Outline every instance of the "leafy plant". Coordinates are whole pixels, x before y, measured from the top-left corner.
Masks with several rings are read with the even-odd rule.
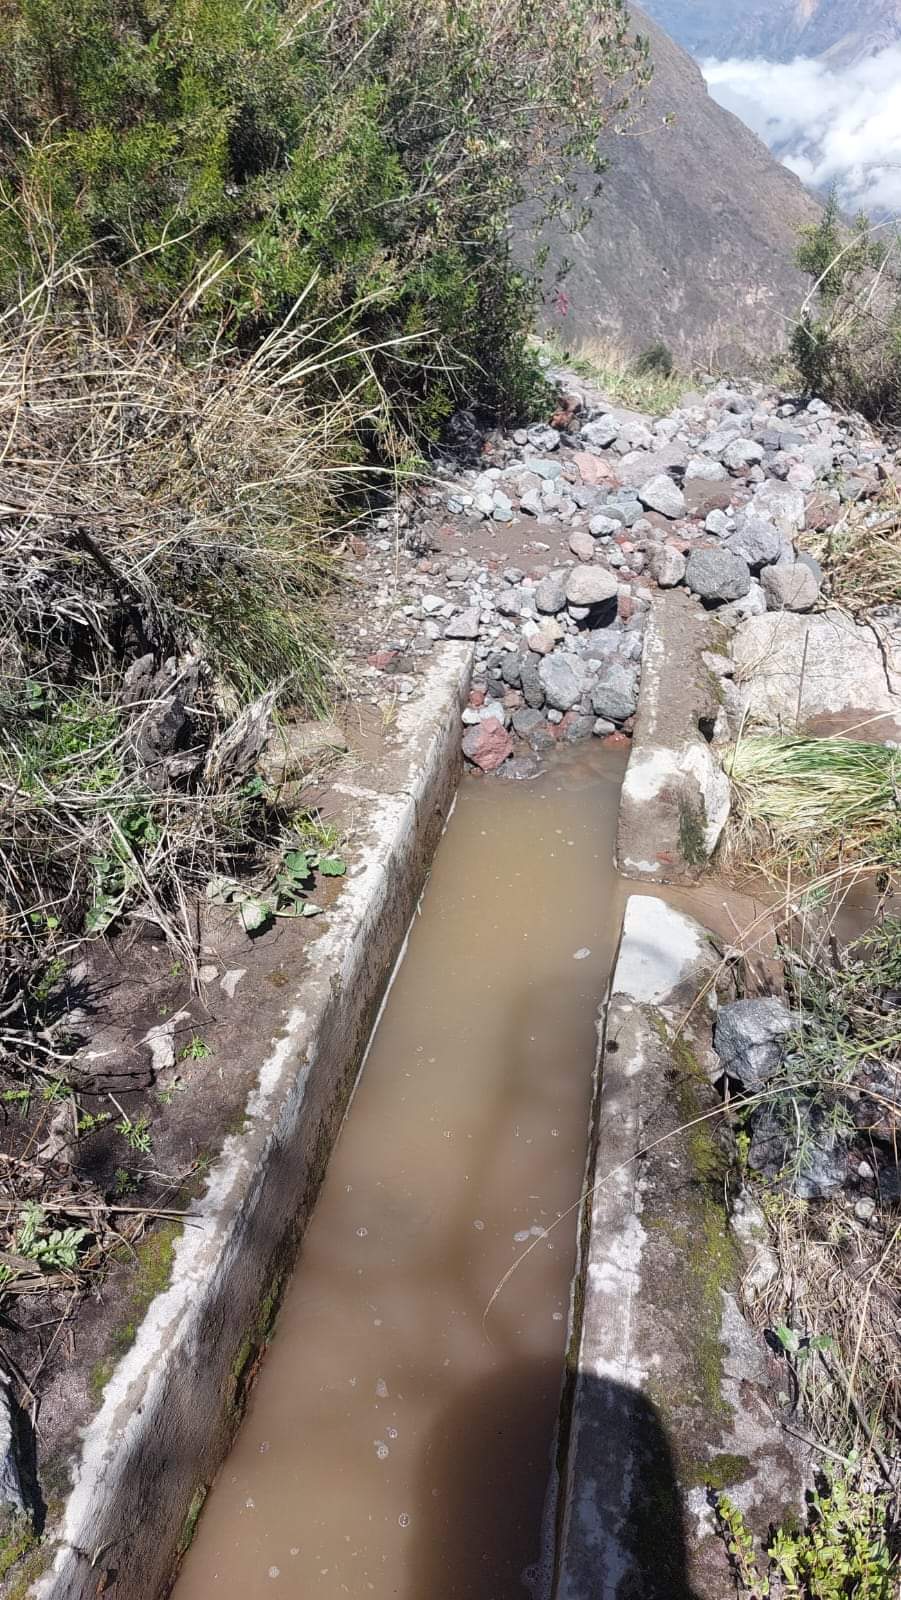
[[[536,284],[507,249],[510,211],[527,196],[543,211],[579,213],[572,174],[579,163],[598,168],[598,134],[622,117],[627,98],[647,80],[646,45],[633,34],[622,0],[555,0],[551,14],[521,0],[501,12],[487,0],[330,0],[299,13],[269,0],[132,0],[126,16],[114,0],[22,0],[0,14],[0,70],[5,114],[0,143],[7,195],[30,194],[54,221],[57,253],[100,267],[105,287],[158,314],[211,262],[206,310],[246,347],[259,341],[300,298],[311,324],[324,319],[354,359],[348,386],[376,381],[392,400],[393,427],[431,435],[463,397],[502,411],[520,407],[536,387],[537,372],[525,349]],[[11,292],[30,263],[14,208],[0,218],[0,269]]]
[[[346,874],[346,863],[342,857],[294,848],[284,852],[273,881],[264,892],[254,893],[236,880],[219,876],[211,880],[207,890],[208,897],[213,903],[233,906],[237,911],[243,926],[248,933],[257,932],[275,917],[284,916],[310,917],[321,914],[322,908],[307,898],[317,871],[327,877],[340,877]]]
[[[760,1556],[740,1510],[724,1495],[717,1495],[715,1502],[719,1525],[734,1567],[740,1591],[756,1600],[772,1595],[784,1600],[894,1600],[900,1569],[896,1538],[889,1535],[887,1500],[862,1486],[858,1477],[834,1471],[824,1473],[824,1487],[810,1495],[806,1526],[798,1529],[783,1527],[776,1531]]]
[[[47,1217],[43,1207],[29,1202],[23,1209],[22,1220],[15,1239],[15,1249],[18,1254],[37,1263],[41,1267],[47,1269],[65,1268],[74,1269],[78,1263],[78,1248],[90,1232],[87,1228],[50,1229],[47,1224]]]
[[[209,1058],[213,1053],[211,1048],[200,1035],[194,1034],[189,1043],[181,1050],[180,1059],[197,1061]]]
[[[115,1131],[125,1138],[131,1149],[144,1154],[149,1154],[152,1148],[151,1125],[147,1115],[143,1114],[134,1120],[124,1114],[115,1126]]]

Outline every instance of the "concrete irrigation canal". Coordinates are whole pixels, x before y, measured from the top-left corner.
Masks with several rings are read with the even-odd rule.
[[[544,425],[491,441],[493,466],[464,470],[405,509],[405,557],[382,517],[342,627],[355,640],[354,681],[335,725],[288,724],[256,752],[261,783],[315,787],[316,825],[345,852],[311,919],[293,914],[243,926],[233,903],[205,910],[195,986],[173,976],[163,944],[134,944],[144,975],[84,1047],[85,1070],[118,1098],[130,1060],[171,1110],[149,1162],[170,1185],[164,1205],[111,1208],[117,1219],[139,1210],[138,1252],[113,1254],[93,1298],[83,1294],[70,1353],[50,1342],[40,1427],[22,1432],[42,1487],[15,1599],[212,1600],[340,1600],[722,1600],[734,1590],[724,1518],[758,1539],[799,1516],[814,1457],[798,1416],[793,1341],[811,1338],[813,1312],[787,1325],[769,1202],[831,1200],[840,1210],[816,1248],[850,1235],[873,1284],[870,1316],[892,1326],[881,1222],[897,1199],[898,1087],[859,1049],[835,1119],[788,1074],[807,1017],[797,974],[843,947],[852,975],[859,930],[894,925],[889,877],[852,878],[827,910],[764,889],[736,823],[736,755],[746,726],[780,760],[819,733],[842,737],[841,754],[892,781],[901,719],[897,616],[858,622],[824,602],[802,539],[824,516],[823,500],[763,472],[811,438],[838,471],[848,428],[809,408],[790,432],[777,395],[714,389],[662,424],[613,411],[585,387],[571,395],[572,433]],[[881,1393],[879,1343],[861,1355],[861,1377]],[[15,1494],[28,1490],[28,1453],[20,1450]],[[187,1147],[190,1182],[170,1179]],[[788,1092],[789,1120],[770,1102]]]

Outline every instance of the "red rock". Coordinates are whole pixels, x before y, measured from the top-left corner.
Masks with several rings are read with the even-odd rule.
[[[633,615],[634,607],[634,601],[632,596],[620,594],[618,597],[617,607],[619,619],[624,622],[629,621]]]
[[[382,650],[369,655],[367,659],[368,664],[382,671],[386,671],[390,669],[398,659],[399,651],[395,650]]]
[[[621,732],[615,732],[606,736],[601,742],[604,747],[615,749],[620,749],[629,745],[631,741],[629,740],[628,736]]]
[[[485,701],[486,697],[486,690],[483,688],[474,688],[470,690],[469,699],[470,708],[477,709],[481,708]]]
[[[513,711],[522,707],[523,703],[523,696],[521,691],[511,688],[504,693],[502,702],[505,709]]]
[[[610,467],[598,457],[588,451],[578,451],[573,453],[572,462],[577,467],[583,483],[587,485],[595,485],[601,482],[611,479],[613,475]]]
[[[491,718],[467,729],[463,739],[463,752],[467,759],[484,772],[496,771],[513,752],[513,742],[508,732],[497,719]]]
[[[427,558],[422,558],[417,564],[417,570],[424,573],[431,573],[434,569],[434,564]]]

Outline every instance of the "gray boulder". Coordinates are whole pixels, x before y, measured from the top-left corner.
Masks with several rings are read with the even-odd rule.
[[[722,454],[722,460],[725,466],[733,473],[742,473],[763,460],[764,452],[763,448],[758,442],[748,439],[737,439],[727,445]]]
[[[665,588],[674,587],[683,581],[686,573],[686,560],[684,555],[672,545],[664,544],[653,556],[650,565],[651,575],[660,587]]]
[[[704,600],[719,602],[741,599],[750,590],[751,576],[747,562],[739,556],[725,549],[704,548],[691,551],[687,562],[685,579],[687,586]]]
[[[447,623],[444,635],[447,640],[474,640],[478,638],[479,632],[479,609],[476,605],[460,612]]]
[[[739,1000],[721,1007],[718,1013],[714,1033],[714,1045],[722,1063],[724,1072],[740,1081],[746,1089],[756,1091],[763,1088],[781,1064],[787,1039],[795,1026],[790,1012],[780,999],[772,997]]]
[[[638,489],[638,498],[645,507],[671,519],[675,519],[685,514],[685,499],[682,491],[667,474],[659,474],[647,481]]]
[[[829,1125],[821,1108],[810,1104],[797,1095],[765,1103],[753,1116],[748,1161],[752,1169],[805,1200],[825,1198],[842,1187],[848,1177],[848,1140]]]
[[[634,667],[618,662],[614,662],[602,669],[602,673],[591,694],[591,703],[595,716],[615,723],[624,721],[636,712],[638,700],[638,676]]]
[[[563,713],[570,710],[581,698],[585,681],[584,663],[577,657],[567,655],[561,651],[539,659],[538,673],[546,701],[549,706]]]
[[[748,513],[740,518],[734,532],[726,533],[723,539],[724,547],[744,559],[752,570],[758,570],[765,565],[777,562],[786,549],[785,538],[771,522]]]
[[[766,568],[760,576],[768,611],[783,611],[802,612],[809,611],[818,599],[820,586],[816,575],[806,563],[793,561]]]
[[[579,607],[589,607],[614,599],[618,593],[618,581],[613,574],[600,567],[588,566],[580,566],[569,572],[565,582],[565,598],[569,605]]]
[[[539,670],[538,659],[531,651],[526,653],[521,663],[520,676],[520,685],[527,707],[534,709],[541,709],[545,703],[545,693]]]
[[[562,578],[555,573],[537,583],[535,591],[535,604],[539,612],[548,615],[555,615],[564,610],[567,603],[566,592]]]

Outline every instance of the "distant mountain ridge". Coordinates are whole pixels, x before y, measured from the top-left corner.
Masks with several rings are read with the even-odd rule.
[[[645,0],[645,8],[687,51],[700,58],[761,58],[785,62],[797,56],[825,57],[836,64],[856,60],[901,40],[901,0]]]
[[[728,365],[781,350],[807,285],[794,264],[799,226],[820,216],[820,206],[741,121],[710,98],[700,69],[690,56],[637,7],[631,7],[635,28],[649,38],[654,74],[646,104],[625,136],[605,139],[601,149],[611,162],[591,220],[581,232],[570,236],[557,225],[545,227],[540,238],[549,248],[545,322],[570,344],[594,337],[616,341],[637,352],[659,339],[667,343],[681,362]],[[560,294],[555,295],[555,272],[565,260],[571,264]],[[521,235],[531,240],[528,208],[517,219]]]

